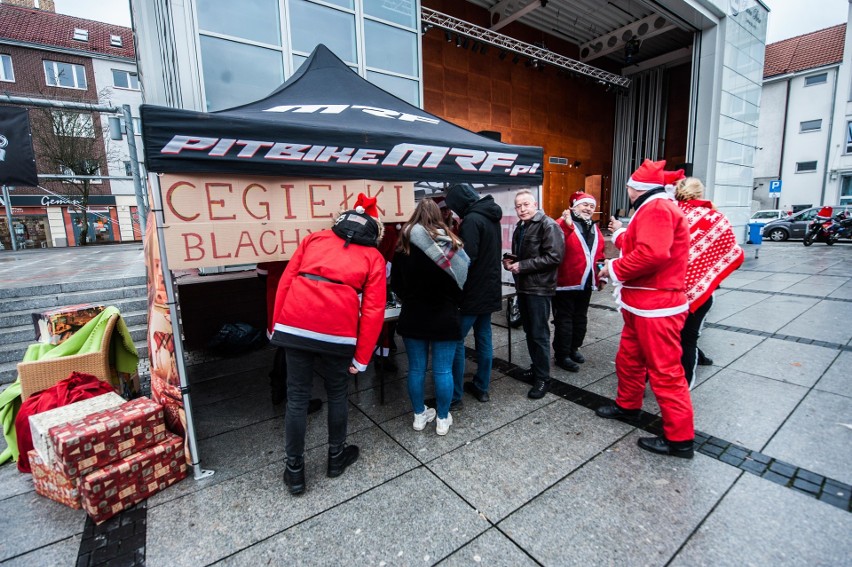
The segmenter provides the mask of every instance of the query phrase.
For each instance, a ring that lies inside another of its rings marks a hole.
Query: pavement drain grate
[[[759,294],[770,294],[774,296],[778,296],[795,297],[811,299],[818,299],[827,301],[842,302],[852,302],[852,299],[826,296],[827,297],[776,291],[771,291],[756,289],[736,288],[721,286],[718,288],[722,290],[743,292]]]
[[[852,512],[852,486],[793,465],[764,454],[713,436],[703,432],[695,431],[695,451],[772,482],[797,491],[848,512]],[[548,391],[566,400],[595,411],[601,405],[615,403],[611,399],[556,379],[552,379]],[[639,420],[626,422],[654,435],[662,435],[662,424],[659,416],[641,410]],[[516,376],[523,369],[502,359],[494,358],[493,368],[511,377]],[[468,358],[475,361],[475,351],[467,347],[466,352]]]
[[[704,322],[704,327],[747,334],[802,344],[810,344],[827,348],[844,351],[852,351],[852,345],[847,345],[805,338],[750,329],[740,327],[736,327],[715,323]]]
[[[146,502],[144,501],[97,525],[87,516],[76,563],[76,567],[125,566],[145,566],[147,509]]]

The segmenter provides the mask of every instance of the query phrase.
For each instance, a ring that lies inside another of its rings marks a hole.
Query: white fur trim
[[[626,232],[626,228],[622,227],[613,232],[611,236],[611,241],[614,245],[618,236],[625,232]]]
[[[364,214],[365,213],[365,209],[364,207],[359,205],[355,209],[356,212],[360,214]]]
[[[634,180],[631,176],[626,183],[626,185],[638,191],[644,191],[660,187],[664,187],[662,183],[650,183],[638,181]]]
[[[594,198],[590,197],[585,197],[575,201],[573,205],[575,206],[579,204],[586,203],[590,203],[594,205],[596,205],[596,201]]]
[[[367,367],[367,365],[362,364],[353,358],[351,363],[355,368],[361,372],[362,372],[366,371]]]

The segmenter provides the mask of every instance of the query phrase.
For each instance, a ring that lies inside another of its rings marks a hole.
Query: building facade
[[[88,243],[101,243],[140,240],[136,196],[130,174],[127,140],[116,141],[108,139],[108,119],[115,114],[104,112],[51,108],[34,105],[28,106],[40,183],[38,187],[15,187],[10,192],[10,202],[0,206],[0,241],[5,249],[11,248],[10,231],[20,247],[46,247],[79,245],[84,222],[88,225]],[[0,88],[3,94],[40,103],[77,104],[112,107],[129,104],[137,116],[141,98],[131,29],[53,13],[53,2],[41,2],[36,10],[32,1],[0,2]],[[80,208],[82,194],[73,184],[50,177],[68,174],[50,156],[61,149],[88,163],[85,167],[92,172],[88,206],[85,215]],[[60,135],[55,146],[44,141],[51,135]],[[8,205],[12,218],[11,232],[5,210]],[[57,129],[57,121],[65,126]]]
[[[768,45],[766,51],[754,185],[754,208],[769,209],[778,208],[792,212],[809,207],[852,203],[852,137],[850,133],[850,80],[848,57],[848,25],[842,24]],[[780,196],[769,187],[777,190],[780,180]]]
[[[203,111],[225,108],[262,98],[292,74],[317,43],[324,43],[360,75],[413,104],[470,130],[497,135],[506,143],[543,146],[545,157],[541,204],[549,215],[560,215],[572,193],[580,188],[597,194],[605,216],[629,209],[624,183],[643,158],[667,159],[672,167],[681,165],[706,182],[709,195],[743,232],[751,209],[755,149],[768,8],[757,0],[675,0],[668,2],[597,3],[584,0],[561,0],[518,2],[433,0],[390,2],[378,0],[254,0],[237,4],[220,0],[187,0],[178,4],[161,0],[131,0],[145,102]]]

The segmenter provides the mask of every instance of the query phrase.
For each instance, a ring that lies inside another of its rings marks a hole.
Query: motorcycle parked
[[[836,240],[832,241],[829,237],[830,235],[829,230],[832,226],[833,222],[832,218],[833,212],[832,207],[825,206],[821,209],[809,225],[803,240],[803,244],[807,247],[812,245],[815,241],[824,242],[828,245],[833,245]]]
[[[848,215],[838,215],[834,220],[832,224],[828,229],[828,237],[827,244],[832,245],[841,238],[852,238],[852,218]]]

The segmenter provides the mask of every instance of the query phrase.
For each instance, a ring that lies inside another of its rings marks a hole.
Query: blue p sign
[[[782,182],[781,180],[773,180],[769,182],[769,195],[781,195]]]

